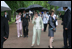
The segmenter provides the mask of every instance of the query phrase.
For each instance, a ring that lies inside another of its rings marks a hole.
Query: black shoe
[[[69,45],[68,48],[71,48]]]
[[[26,37],[25,35],[24,38]]]
[[[26,37],[28,38],[28,34]]]
[[[63,46],[65,47],[61,47],[64,48],[69,48],[67,47]]]

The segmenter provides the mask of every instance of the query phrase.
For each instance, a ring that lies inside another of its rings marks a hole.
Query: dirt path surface
[[[26,38],[20,37],[19,39],[17,36],[17,28],[15,23],[11,24],[9,27],[9,36],[8,41],[7,39],[4,43],[4,48],[31,48],[32,39],[33,31],[33,26],[32,22],[29,22],[29,35],[28,36],[30,37]],[[54,35],[54,40],[53,45],[55,48],[59,48],[63,47],[63,26],[61,24],[62,21],[60,20],[58,20],[59,26],[58,24],[57,30]],[[34,48],[48,48],[49,43],[48,30],[48,25],[47,28],[46,32],[43,32],[42,30],[40,42],[40,46],[38,47],[36,46],[36,42]]]

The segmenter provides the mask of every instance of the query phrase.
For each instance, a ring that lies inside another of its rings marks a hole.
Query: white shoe
[[[18,38],[20,37],[19,35]]]

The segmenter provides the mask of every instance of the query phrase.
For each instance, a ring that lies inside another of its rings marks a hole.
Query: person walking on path
[[[31,46],[33,47],[35,43],[36,35],[37,32],[37,43],[38,47],[40,44],[40,40],[41,30],[43,31],[44,28],[42,19],[39,15],[38,17],[38,13],[36,12],[33,18],[32,23],[34,24],[33,29],[33,34],[32,41],[32,45]]]
[[[19,12],[17,16],[16,14],[16,21],[17,29],[17,33],[18,39],[21,35],[22,37],[22,25],[21,16],[21,12]]]
[[[21,17],[23,28],[23,32],[24,38],[27,37],[28,37],[28,30],[29,22],[28,24],[29,20],[28,22],[29,19],[28,14],[25,13],[27,12],[23,11],[23,13]]]

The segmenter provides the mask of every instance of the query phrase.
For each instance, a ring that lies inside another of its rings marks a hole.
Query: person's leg
[[[44,33],[46,31],[47,25],[48,24],[44,24]]]
[[[1,48],[3,48],[3,42],[1,42]]]
[[[34,28],[33,27],[33,32],[32,41],[32,45],[36,44],[35,43],[36,35],[36,31],[38,31]]]
[[[44,25],[44,33],[45,31],[45,23]]]
[[[40,43],[40,41],[41,29],[38,29],[37,32],[37,45],[41,44]]]
[[[54,37],[52,41],[53,43],[54,41]]]
[[[26,36],[28,36],[28,26],[26,26]]]
[[[1,48],[3,48],[3,46],[5,39],[3,38],[1,38]]]
[[[29,17],[29,23],[30,21],[30,15]]]
[[[20,22],[20,34],[22,37],[22,22]]]
[[[47,26],[47,25],[46,23],[45,30],[46,32]]]
[[[71,47],[71,30],[68,30],[67,35],[68,35],[69,47],[70,49]]]
[[[17,23],[17,36],[20,37],[19,25],[19,23]]]
[[[50,48],[54,48],[52,46],[52,43],[53,37],[50,37]]]
[[[67,48],[67,31],[65,30],[63,30],[63,37],[64,43],[64,47]]]
[[[25,26],[23,26],[23,33],[24,37],[26,37],[25,34],[26,36],[25,31]]]

